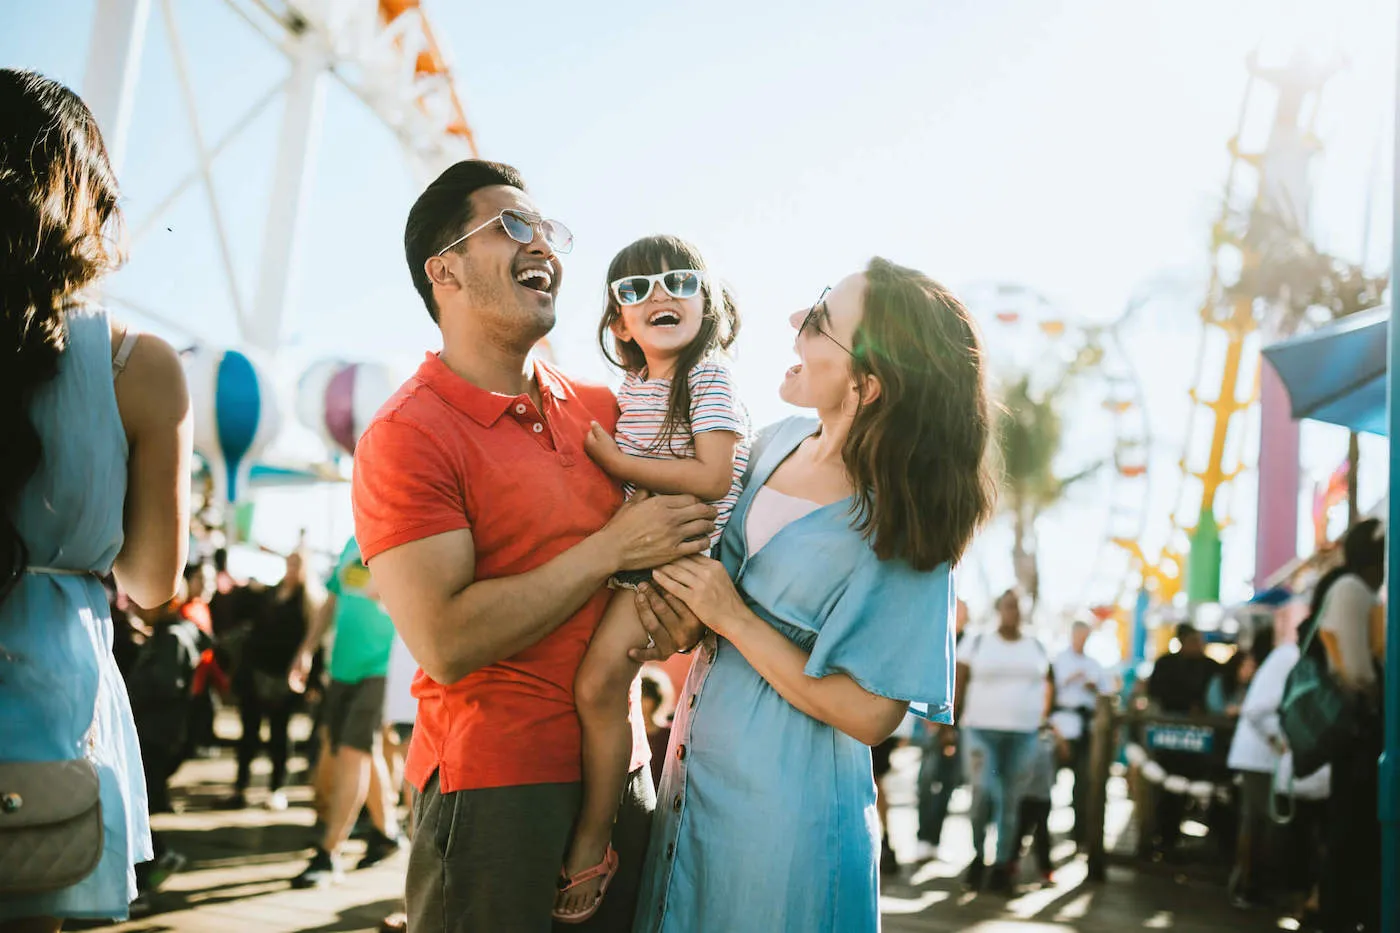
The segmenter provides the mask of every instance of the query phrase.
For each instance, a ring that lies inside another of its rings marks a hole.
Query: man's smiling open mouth
[[[526,288],[541,294],[552,295],[552,288],[554,281],[554,275],[550,270],[538,267],[532,267],[520,271],[515,277],[516,282]]]

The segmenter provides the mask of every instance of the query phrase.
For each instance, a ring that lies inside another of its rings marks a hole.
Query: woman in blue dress
[[[118,262],[118,191],[94,117],[80,99],[65,87],[30,72],[0,69],[0,256],[0,685],[0,763],[90,759],[98,773],[104,838],[98,866],[76,885],[43,894],[0,897],[0,933],[58,930],[66,918],[125,918],[136,892],[133,865],[151,858],[145,787],[135,730],[122,679],[112,655],[113,623],[100,576],[114,570],[119,583],[141,607],[161,606],[175,594],[187,551],[190,439],[189,399],[177,354],[158,338],[126,330],[83,299]]]
[[[808,310],[792,317],[800,363],[788,370],[780,389],[784,400],[816,411],[772,426],[755,446],[745,490],[719,546],[719,559],[689,558],[654,571],[656,582],[671,598],[669,611],[655,593],[639,597],[644,626],[657,626],[656,612],[673,611],[677,599],[714,633],[706,638],[692,668],[675,719],[664,768],[635,929],[652,933],[862,933],[879,929],[878,858],[880,837],[870,749],[895,730],[908,709],[937,722],[951,722],[955,595],[951,569],[990,512],[994,490],[987,464],[990,417],[976,327],[964,307],[929,277],[876,258],[864,272],[847,277]]]

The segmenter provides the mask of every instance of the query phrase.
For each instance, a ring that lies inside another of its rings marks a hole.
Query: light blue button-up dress
[[[661,782],[635,926],[636,933],[862,933],[879,929],[878,890],[879,831],[870,747],[794,708],[761,677],[730,642],[711,636],[699,651],[679,703]],[[795,418],[777,424],[756,444],[745,488],[719,546],[719,557],[752,610],[811,655],[804,672],[813,678],[844,672],[872,693],[910,702],[912,711],[933,721],[951,722],[954,585],[948,565],[919,573],[902,561],[880,561],[852,524],[851,499],[822,507],[784,527],[755,554],[748,554],[744,526],[752,499],[782,461],[818,427],[813,419]]]

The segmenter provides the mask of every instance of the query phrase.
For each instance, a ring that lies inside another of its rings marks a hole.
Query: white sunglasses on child
[[[659,283],[664,291],[673,298],[682,299],[693,297],[700,291],[703,273],[696,270],[683,269],[648,275],[637,275],[622,277],[610,283],[610,289],[619,304],[624,306],[642,303],[648,299],[655,284]]]

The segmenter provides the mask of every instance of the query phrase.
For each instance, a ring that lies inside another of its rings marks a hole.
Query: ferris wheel
[[[1016,282],[978,283],[964,290],[962,297],[984,330],[993,378],[1003,383],[1025,378],[1033,399],[1060,386],[1062,438],[1054,469],[1058,477],[1082,475],[1086,490],[1076,503],[1089,514],[1080,525],[1093,529],[1097,542],[1092,554],[1085,555],[1072,582],[1077,604],[1108,611],[1120,603],[1133,578],[1132,556],[1119,542],[1140,540],[1149,518],[1150,488],[1149,459],[1151,437],[1143,389],[1125,349],[1122,334],[1140,304],[1136,299],[1111,323],[1076,321],[1037,290]]]

